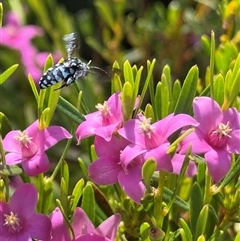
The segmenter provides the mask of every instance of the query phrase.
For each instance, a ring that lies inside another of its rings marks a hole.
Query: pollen
[[[102,116],[105,116],[109,114],[110,113],[110,109],[109,106],[108,106],[106,101],[105,100],[103,104],[98,103],[95,107],[102,113]]]
[[[213,146],[218,147],[220,148],[225,146],[227,142],[228,139],[232,137],[231,136],[230,134],[232,130],[230,127],[229,122],[226,123],[228,124],[219,123],[218,128],[215,130],[211,132],[210,137],[210,142]]]
[[[9,232],[13,233],[17,233],[20,232],[22,228],[21,224],[21,220],[18,218],[17,214],[15,214],[12,212],[11,211],[9,215],[5,214],[4,213],[5,219],[4,226],[7,226],[9,230]]]
[[[153,132],[154,128],[151,124],[151,118],[147,118],[145,116],[143,120],[139,122],[139,129],[144,133],[150,138],[151,138],[151,133]]]
[[[15,137],[16,140],[18,140],[21,146],[24,146],[28,148],[30,143],[31,143],[31,141],[32,137],[29,137],[25,130],[23,131],[18,131],[18,135],[16,136]]]

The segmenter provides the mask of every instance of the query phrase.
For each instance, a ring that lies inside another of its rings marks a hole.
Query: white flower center
[[[14,137],[17,141],[18,140],[21,146],[25,146],[27,149],[31,143],[31,141],[32,137],[29,137],[25,130],[23,131],[18,131],[18,135]]]
[[[17,214],[15,214],[12,212],[10,212],[10,215],[4,214],[5,218],[4,226],[7,226],[9,230],[9,232],[13,233],[17,233],[21,231],[22,228],[20,219],[18,218]]]
[[[98,103],[95,107],[102,113],[102,116],[105,116],[109,114],[110,113],[110,109],[109,106],[108,106],[106,101],[105,100],[103,104]]]
[[[218,128],[217,130],[213,131],[214,134],[218,134],[220,138],[224,137],[225,136],[231,138],[231,136],[229,134],[232,130],[229,125],[229,123],[228,121],[226,125],[222,123],[219,123]]]
[[[148,136],[148,138],[151,138],[151,133],[153,132],[154,128],[151,124],[151,118],[148,118],[144,117],[143,120],[139,121],[139,128],[141,131],[142,132]]]

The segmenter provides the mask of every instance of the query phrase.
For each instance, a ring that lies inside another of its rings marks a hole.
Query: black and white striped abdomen
[[[83,63],[80,59],[73,57],[69,57],[69,58],[65,60],[61,63],[57,64],[46,71],[40,79],[39,83],[40,89],[48,88],[49,87],[63,80],[64,82],[63,86],[61,87],[67,86],[74,82],[75,81],[79,78],[82,78],[86,76],[89,72],[90,67],[88,66],[89,62],[88,64]]]

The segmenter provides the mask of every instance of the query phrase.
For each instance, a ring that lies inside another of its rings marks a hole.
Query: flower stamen
[[[154,128],[151,124],[151,120],[153,119],[144,117],[143,120],[139,121],[139,129],[149,137],[147,138],[151,138],[151,135],[154,129]]]
[[[9,230],[9,232],[13,233],[17,233],[21,231],[22,227],[20,224],[21,222],[17,215],[12,212],[10,212],[10,215],[4,214],[5,217],[5,221],[4,226],[8,226]]]
[[[105,100],[103,104],[98,103],[95,107],[101,112],[102,116],[105,116],[109,114],[110,113],[110,109],[106,101]]]
[[[29,137],[25,130],[23,131],[18,131],[18,135],[14,137],[18,142],[19,140],[19,142],[21,146],[25,146],[27,149],[29,146],[29,145],[31,142],[32,137]]]

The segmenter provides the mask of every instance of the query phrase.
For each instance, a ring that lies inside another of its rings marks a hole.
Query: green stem
[[[210,80],[210,95],[212,99],[214,95],[213,84],[214,68],[215,58],[215,35],[213,30],[211,33],[211,46],[210,61],[210,78],[209,76]]]

